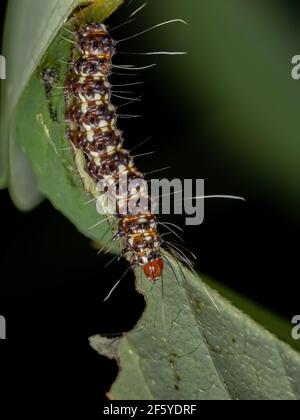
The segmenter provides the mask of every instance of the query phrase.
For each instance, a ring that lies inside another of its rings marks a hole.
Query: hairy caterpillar
[[[141,267],[146,277],[154,282],[162,277],[165,264],[171,269],[178,283],[179,282],[167,254],[164,252],[164,248],[171,253],[182,272],[179,261],[183,262],[195,273],[193,265],[182,249],[189,252],[193,259],[197,258],[181,244],[164,240],[165,235],[173,234],[182,241],[181,237],[169,226],[183,230],[172,223],[158,222],[153,210],[144,175],[135,167],[133,156],[123,146],[123,134],[117,127],[118,116],[126,118],[131,116],[118,114],[117,107],[112,104],[112,95],[122,99],[131,100],[123,106],[140,99],[127,98],[116,95],[110,82],[110,75],[120,73],[112,72],[113,68],[127,70],[141,70],[154,66],[136,67],[131,65],[115,66],[112,61],[118,43],[126,41],[168,24],[177,22],[187,24],[181,19],[173,19],[156,25],[131,36],[115,41],[112,37],[107,25],[93,21],[78,21],[72,31],[72,46],[64,88],[66,109],[65,120],[67,127],[67,136],[75,150],[79,151],[85,162],[83,168],[81,160],[78,170],[85,184],[88,177],[104,187],[103,192],[113,186],[113,198],[116,204],[114,212],[108,211],[103,214],[114,215],[114,224],[118,222],[117,233],[113,236],[114,242],[121,239],[124,246],[119,258],[123,256],[130,262],[130,268]],[[208,198],[223,198],[245,201],[242,197],[226,195],[199,195],[195,197],[185,197],[184,200],[202,200]],[[135,53],[141,55],[176,55],[187,54],[184,52],[161,52]],[[143,3],[124,23],[112,29],[116,29],[133,21],[133,17],[147,5]],[[132,198],[143,203],[137,210],[131,211],[128,201]],[[125,200],[121,193],[125,183],[121,179],[125,173],[127,193]],[[161,225],[169,231],[160,235],[157,225]],[[139,82],[116,86],[130,86],[140,84]],[[94,226],[110,220],[109,216]],[[107,298],[108,298],[124,276],[117,283]],[[153,170],[147,174],[158,172]],[[80,7],[81,15],[85,16]],[[174,195],[182,191],[176,191]],[[160,197],[173,195],[169,194]]]
[[[104,180],[109,185],[114,185],[117,193],[120,189],[120,176],[126,172],[128,181],[143,180],[145,176],[135,167],[133,159],[129,152],[122,147],[123,143],[122,132],[118,130],[117,125],[118,114],[116,108],[111,101],[111,86],[109,79],[112,68],[112,58],[116,52],[116,44],[105,25],[101,23],[87,23],[76,27],[74,33],[74,45],[72,49],[72,58],[65,84],[65,97],[66,109],[65,120],[68,128],[67,136],[74,146],[84,152],[86,160],[86,172],[98,182]],[[131,267],[141,266],[147,278],[153,281],[158,280],[162,275],[164,264],[160,248],[162,243],[157,227],[157,218],[149,211],[143,211],[132,214],[126,203],[116,194],[117,208],[116,216],[119,220],[118,229],[115,239],[124,238],[126,246],[121,255],[130,255]],[[128,190],[128,196],[138,196],[150,201],[147,192],[137,187]]]

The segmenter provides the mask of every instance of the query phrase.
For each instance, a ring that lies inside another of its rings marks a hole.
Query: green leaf
[[[51,0],[44,2],[33,0],[27,0],[20,3],[18,0],[10,0],[6,19],[4,39],[4,52],[8,65],[7,70],[8,78],[3,85],[1,103],[0,174],[0,188],[8,186],[12,197],[17,207],[23,210],[29,210],[39,203],[42,198],[40,192],[51,199],[47,191],[40,188],[42,183],[40,177],[53,179],[54,174],[45,172],[33,174],[31,167],[32,162],[31,156],[37,154],[33,149],[43,148],[47,142],[47,131],[52,136],[52,129],[53,121],[48,121],[49,108],[45,111],[46,96],[44,87],[40,81],[40,62],[55,64],[61,59],[67,59],[70,43],[62,41],[61,35],[66,36],[65,32],[58,34],[68,16],[78,5],[87,3],[80,0]],[[92,16],[96,19],[103,20],[122,4],[123,0],[97,0],[90,2],[91,6],[85,8],[84,13],[88,16]],[[36,119],[38,113],[45,122],[44,130],[40,130],[40,123]],[[34,112],[32,126],[23,116]],[[57,143],[62,144],[62,139],[54,138],[53,142],[48,142],[48,147]],[[59,82],[63,84],[63,71]],[[54,203],[59,207],[63,207],[63,203]],[[60,191],[60,195],[64,196],[64,191]],[[28,22],[35,22],[30,26]],[[62,113],[60,122],[63,122]],[[64,102],[62,97],[59,102]],[[61,130],[60,136],[64,137]]]
[[[23,211],[29,211],[37,205],[43,200],[43,196],[40,193],[37,187],[37,182],[30,163],[20,148],[11,138],[9,145],[9,163],[10,168],[9,177],[9,189],[10,195],[16,207]]]
[[[66,63],[69,58],[70,44],[66,39],[66,32],[62,29],[57,35],[51,44],[39,65],[35,70],[23,94],[20,99],[12,122],[14,138],[31,163],[38,183],[38,188],[51,202],[61,212],[84,234],[91,239],[105,244],[110,241],[112,234],[106,223],[99,225],[97,229],[89,229],[94,225],[100,222],[103,217],[96,212],[96,200],[91,200],[91,196],[97,198],[96,184],[84,174],[83,166],[85,161],[81,151],[76,151],[75,159],[70,143],[66,138],[66,128],[64,120],[65,108],[62,86],[64,86],[66,71]],[[93,5],[86,9],[87,13],[97,14],[99,19],[103,20],[118,7],[122,4],[123,0],[96,1],[97,7]],[[84,178],[85,190],[82,185],[82,178]]]
[[[29,164],[26,158],[16,145],[16,140],[12,134],[12,120],[15,114],[15,109],[22,94],[39,61],[68,14],[76,2],[72,0],[61,2],[54,0],[50,0],[46,2],[38,2],[34,0],[28,0],[21,2],[14,0],[9,0],[5,26],[3,48],[7,63],[7,80],[3,83],[1,105],[0,178],[0,187],[8,186],[12,197],[16,205],[23,210],[28,210],[35,206],[42,199],[37,190],[36,181]],[[35,23],[29,26],[30,21]]]
[[[90,342],[93,348],[101,354],[118,360],[120,367],[120,373],[109,394],[110,398],[121,400],[139,399],[168,400],[182,400],[186,399],[199,400],[295,400],[300,398],[300,355],[257,324],[211,289],[199,278],[184,268],[178,266],[176,262],[172,261],[172,270],[167,265],[164,277],[164,291],[162,296],[161,281],[152,285],[144,278],[138,277],[138,287],[145,296],[147,303],[146,311],[135,329],[117,340],[99,336],[91,337]],[[176,283],[176,278],[181,284]]]
[[[212,288],[216,290],[224,297],[228,300],[235,306],[247,314],[259,324],[277,336],[283,341],[288,344],[296,350],[300,351],[300,340],[294,340],[291,333],[291,320],[287,320],[274,313],[269,309],[258,304],[252,301],[239,293],[212,279],[201,275],[202,279]]]
[[[37,204],[41,198],[40,192],[45,196],[83,232],[93,239],[100,240],[107,229],[106,224],[95,233],[88,228],[101,219],[96,211],[95,203],[84,205],[90,198],[82,189],[82,184],[76,171],[72,151],[65,149],[71,147],[65,137],[64,112],[64,101],[61,89],[54,89],[64,85],[66,67],[61,61],[67,61],[69,57],[70,43],[62,38],[68,37],[62,27],[63,23],[75,7],[83,2],[71,0],[63,2],[53,0],[45,3],[34,0],[27,0],[26,7],[13,0],[10,4],[7,16],[5,42],[9,66],[8,71],[9,77],[2,96],[1,148],[0,178],[4,187],[7,183],[9,161],[9,189],[16,205],[23,210],[28,210]],[[97,0],[89,6],[83,9],[83,13],[99,20],[105,20],[124,0]],[[45,81],[42,80],[42,73],[47,70],[54,71],[56,79],[50,98],[46,94]],[[33,19],[38,25],[16,25],[15,22],[27,22]],[[70,19],[68,24],[72,26],[76,19]],[[79,20],[82,12],[78,11]],[[12,28],[18,28],[11,33]]]

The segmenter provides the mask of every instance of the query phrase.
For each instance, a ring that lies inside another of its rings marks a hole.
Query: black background
[[[124,271],[125,263],[115,264],[107,269],[103,269],[105,258],[97,256],[89,241],[85,238],[59,213],[46,201],[28,215],[15,210],[7,191],[0,191],[1,212],[0,226],[1,238],[1,255],[0,314],[7,317],[7,342],[1,342],[0,379],[10,395],[24,396],[28,407],[33,408],[37,399],[47,402],[47,406],[58,407],[60,402],[68,411],[72,407],[97,409],[97,402],[103,399],[117,373],[117,364],[99,356],[89,347],[88,337],[99,332],[116,333],[129,330],[139,318],[145,301],[135,292],[132,275],[128,275],[108,303],[101,302],[114,283]],[[189,248],[197,253],[199,270],[271,309],[289,320],[299,312],[299,266],[298,249],[292,245],[300,236],[299,220],[287,219],[283,213],[271,203],[256,199],[255,193],[248,184],[241,184],[236,192],[248,198],[247,205],[227,203],[207,203],[205,223],[199,227],[186,229],[185,238]],[[140,122],[122,123],[129,139],[137,139],[136,132],[140,132],[142,138],[152,133],[154,138],[145,150],[168,150],[174,110],[171,105],[167,109],[150,95],[153,90],[164,89],[150,73],[145,76],[146,81],[142,111],[145,116]],[[178,164],[164,155],[141,163],[146,170],[174,164],[169,176],[178,176]],[[154,111],[167,124],[160,127],[159,132],[151,133],[151,117]],[[228,179],[232,179],[232,185],[236,187],[236,174],[226,166],[227,183],[218,177],[218,188],[228,184]],[[299,13],[298,3],[290,1],[288,7],[292,14]],[[205,148],[201,164],[209,166],[210,162],[205,161]],[[205,123],[203,125],[200,137],[205,137]],[[185,172],[181,169],[181,173],[188,173],[188,163]],[[4,11],[4,1],[0,5]]]

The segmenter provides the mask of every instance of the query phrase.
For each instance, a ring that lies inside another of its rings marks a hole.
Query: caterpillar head
[[[149,262],[142,268],[146,277],[152,281],[156,281],[160,279],[162,275],[164,267],[164,264],[163,260],[160,256]]]

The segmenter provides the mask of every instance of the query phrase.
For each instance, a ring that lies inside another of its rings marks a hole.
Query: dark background
[[[26,398],[26,402],[31,408],[35,399],[47,401],[54,408],[61,402],[65,408],[77,407],[97,409],[97,402],[104,397],[117,373],[117,364],[97,355],[88,345],[88,336],[98,333],[112,334],[129,330],[139,318],[144,306],[143,298],[135,292],[132,275],[128,275],[108,303],[101,302],[124,269],[125,263],[115,264],[104,270],[105,258],[97,256],[89,241],[76,231],[74,227],[46,201],[29,214],[20,213],[12,203],[7,191],[0,191],[1,217],[0,222],[1,250],[0,313],[7,318],[7,342],[1,342],[1,374],[5,370],[4,382],[8,391],[20,396],[30,394],[32,398]],[[206,205],[205,222],[202,226],[184,229],[187,246],[197,254],[199,271],[228,286],[290,321],[293,316],[299,313],[299,252],[300,222],[297,209],[284,204],[284,198],[270,195],[261,172],[254,181],[233,163],[234,157],[219,150],[211,127],[214,109],[204,96],[195,101],[191,112],[176,85],[189,77],[185,57],[157,59],[163,70],[155,69],[141,74],[146,83],[140,92],[145,95],[142,107],[143,120],[122,122],[128,148],[149,135],[153,135],[153,140],[140,151],[157,150],[157,154],[139,162],[144,171],[171,165],[172,169],[166,173],[166,177],[193,178],[204,178],[206,182],[206,193],[236,194],[246,197],[247,203],[216,201],[209,201]],[[158,50],[167,48],[177,49],[176,32],[172,44],[163,37],[153,37],[153,45],[144,45],[138,40],[129,45],[130,50]],[[132,32],[161,20],[154,2],[149,5],[150,15],[140,17],[137,25],[130,28]],[[295,23],[300,14],[298,1],[273,2],[283,8],[289,19]],[[167,67],[182,66],[182,81],[170,82],[165,74]],[[112,24],[122,22],[127,14],[126,9],[114,17]],[[194,149],[185,137],[191,131],[197,142]],[[193,126],[191,115],[195,115],[195,108],[198,112]],[[184,48],[184,39],[179,39],[180,49]],[[117,35],[127,36],[125,28]],[[183,225],[182,219],[169,219]],[[3,19],[5,5],[2,1],[1,6]]]

